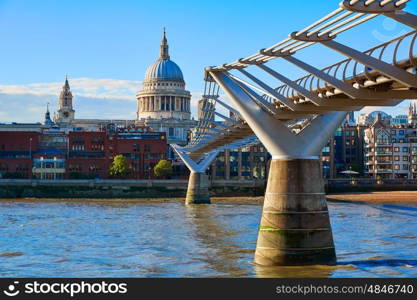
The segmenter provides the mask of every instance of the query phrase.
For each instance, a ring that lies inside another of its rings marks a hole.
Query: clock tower
[[[74,119],[75,111],[73,108],[72,102],[73,98],[68,81],[67,77],[66,76],[65,83],[60,94],[59,101],[59,108],[57,112],[57,118],[55,122],[60,125],[70,125]]]

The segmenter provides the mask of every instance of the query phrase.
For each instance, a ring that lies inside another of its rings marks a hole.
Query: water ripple
[[[37,202],[25,202],[1,201],[0,209],[0,277],[221,277],[417,277],[416,242],[417,224],[415,220],[417,208],[415,203],[387,204],[339,202],[329,202],[329,208],[339,264],[334,266],[281,267],[267,268],[254,265],[253,260],[261,211],[261,204],[217,204],[188,207],[179,202],[168,201],[159,203],[111,202]]]

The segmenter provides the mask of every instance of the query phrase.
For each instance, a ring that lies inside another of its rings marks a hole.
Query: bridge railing
[[[417,51],[416,49],[417,29],[406,34],[367,50],[364,53],[383,61],[400,67],[413,68],[417,68]],[[345,82],[356,84],[361,87],[365,87],[364,83],[368,80],[371,82],[375,82],[377,78],[375,73],[372,69],[361,63],[350,58],[348,58],[322,69],[325,73]],[[294,81],[297,84],[310,91],[314,92],[323,98],[327,97],[326,91],[333,93],[335,88],[313,74],[309,74]],[[280,94],[291,100],[298,100],[303,97],[296,90],[285,84],[274,89]],[[262,96],[270,102],[274,102],[275,98],[266,95]]]
[[[276,117],[287,122],[307,119],[331,111],[357,110],[366,105],[395,105],[392,95],[400,95],[398,100],[407,99],[411,93],[404,90],[398,91],[385,96],[386,101],[373,101],[381,97],[381,93],[372,95],[365,88],[378,85],[379,92],[398,78],[390,75],[398,75],[400,83],[404,83],[406,87],[416,87],[412,78],[407,72],[415,74],[417,63],[415,46],[417,34],[415,30],[372,48],[362,53],[344,46],[335,42],[330,43],[337,35],[381,15],[385,15],[416,29],[415,16],[402,11],[409,0],[347,0],[340,2],[340,7],[316,22],[299,31],[291,33],[289,37],[252,55],[222,65],[206,68],[205,85],[198,124],[195,128],[190,143],[184,148],[188,153],[210,151],[221,145],[220,140],[226,140],[230,143],[249,136],[245,131],[248,126],[235,110],[219,99],[219,85],[211,76],[211,72],[225,72],[231,79],[240,84],[242,88],[249,87],[261,93],[253,93],[249,96],[260,107]],[[291,56],[301,50],[317,43],[324,45],[351,57],[319,70]],[[291,80],[264,65],[277,58],[283,58],[305,71],[309,74],[296,80]],[[273,89],[243,69],[253,65],[258,66],[285,84]],[[229,73],[237,69],[257,85],[253,85]],[[235,120],[230,115],[223,116],[215,108],[220,104],[235,115]],[[335,102],[327,100],[340,93],[344,101]],[[220,116],[225,120],[221,123],[216,122],[216,116]],[[311,102],[315,105],[296,105],[304,102]],[[374,68],[367,67],[368,58],[372,58],[370,66]],[[248,88],[245,92],[252,93]],[[397,13],[403,14],[398,18]],[[349,102],[352,98],[357,101]]]

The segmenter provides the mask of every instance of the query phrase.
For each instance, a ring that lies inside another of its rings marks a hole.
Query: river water
[[[281,267],[269,268],[256,266],[252,263],[256,242],[258,225],[262,208],[260,204],[214,204],[187,207],[180,202],[169,201],[158,203],[65,201],[51,202],[1,200],[0,205],[0,277],[7,277],[417,277],[417,203],[405,203],[387,204],[330,202],[329,207],[338,260],[338,266]]]

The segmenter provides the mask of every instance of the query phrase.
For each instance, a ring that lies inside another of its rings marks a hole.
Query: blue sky
[[[221,64],[255,52],[285,38],[290,32],[301,29],[337,8],[339,0],[308,1],[304,0],[279,1],[275,0],[253,1],[238,0],[218,1],[163,1],[121,0],[117,1],[41,0],[0,0],[0,35],[1,39],[0,56],[0,122],[22,121],[40,121],[47,102],[51,102],[52,109],[56,107],[57,95],[67,73],[74,93],[77,117],[101,118],[135,118],[135,96],[146,69],[158,56],[162,28],[166,26],[171,57],[182,69],[189,90],[193,93],[195,102],[201,92],[203,85],[203,70],[205,66]],[[338,41],[348,41],[350,45],[363,50],[410,29],[380,17],[360,27],[366,34],[356,29],[341,35]],[[313,47],[298,56],[321,68],[341,58],[330,51],[324,55],[321,48]],[[405,10],[417,14],[417,0],[412,0]],[[285,73],[295,77],[299,75],[296,71],[288,69]],[[391,109],[392,113],[402,110],[402,108]]]

